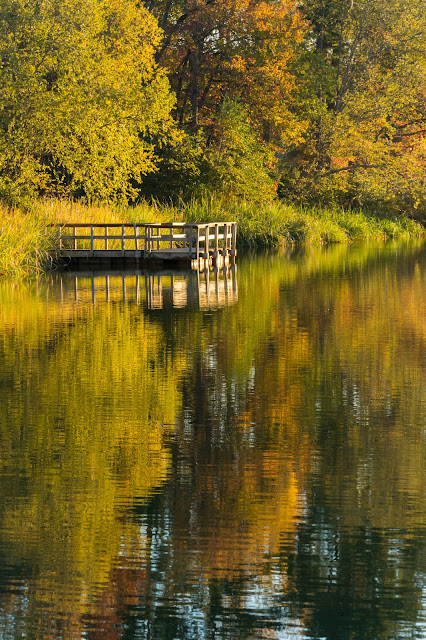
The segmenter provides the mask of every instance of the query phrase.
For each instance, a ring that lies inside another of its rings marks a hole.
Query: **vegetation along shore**
[[[1,212],[0,257],[0,275],[28,276],[36,274],[52,266],[51,257],[57,246],[57,233],[49,224],[63,222],[130,222],[213,221],[221,219],[237,220],[239,246],[256,247],[270,247],[282,244],[306,244],[345,243],[361,240],[407,239],[426,235],[426,231],[423,225],[407,218],[394,216],[373,216],[362,211],[348,212],[338,208],[322,209],[315,207],[289,205],[278,201],[262,205],[242,200],[229,203],[222,198],[206,198],[183,203],[179,206],[142,203],[131,207],[105,205],[89,206],[79,203],[53,200],[35,201],[32,208],[25,212],[3,208]]]
[[[45,225],[53,221],[140,221],[237,219],[240,243],[261,245],[285,242],[319,243],[423,234],[426,211],[426,0],[159,0],[142,3],[131,0],[41,0],[34,4],[19,0],[4,0],[0,7],[0,273],[33,273],[43,268],[55,238]]]

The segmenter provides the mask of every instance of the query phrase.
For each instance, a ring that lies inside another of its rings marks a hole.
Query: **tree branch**
[[[424,134],[426,133],[426,129],[423,129],[412,132],[398,133],[396,133],[393,138],[395,140],[399,138],[412,136]]]
[[[318,175],[318,178],[322,178],[331,175],[346,171],[353,171],[357,169],[371,169],[380,168],[384,165],[371,165],[355,164],[351,164],[344,167],[337,169],[332,169],[322,174]]]
[[[196,10],[189,11],[183,14],[177,19],[175,24],[168,29],[164,21],[162,26],[164,31],[168,31],[167,36],[166,36],[160,49],[156,54],[155,58],[157,63],[160,61],[165,51],[170,44],[172,37],[176,31],[178,31],[182,24],[187,20],[189,16],[194,15],[201,10],[197,8]],[[216,2],[218,0],[206,0],[202,8],[210,5]]]

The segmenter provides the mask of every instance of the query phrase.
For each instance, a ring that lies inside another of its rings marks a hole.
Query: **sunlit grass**
[[[135,206],[125,206],[101,204],[85,205],[79,202],[49,199],[36,201],[29,210],[10,209],[0,206],[0,275],[33,275],[49,267],[57,244],[57,233],[54,228],[49,226],[53,223],[88,223],[155,222],[185,221],[189,222],[236,221],[238,225],[238,244],[255,247],[294,244],[317,245],[333,243],[348,243],[358,240],[406,239],[425,235],[426,230],[422,225],[407,218],[375,216],[363,211],[348,212],[338,208],[330,209],[299,207],[278,201],[260,204],[242,200],[231,200],[215,195],[175,205],[143,202]]]
[[[48,227],[49,219],[47,215],[35,212],[30,214],[25,214],[18,210],[9,210],[0,206],[0,275],[14,275],[19,276],[32,275],[48,268],[51,263],[51,252],[56,243],[57,233],[54,228]]]
[[[406,239],[424,235],[426,231],[422,225],[407,218],[375,216],[362,211],[348,212],[338,208],[332,209],[324,209],[313,207],[298,207],[278,201],[260,205],[243,200],[231,201],[214,197],[182,204],[180,215],[187,221],[197,221],[232,220],[238,222],[238,238],[241,243],[253,246],[277,245],[281,243],[314,245],[334,243],[348,243],[358,240]]]

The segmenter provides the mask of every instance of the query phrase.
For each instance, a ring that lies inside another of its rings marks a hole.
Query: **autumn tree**
[[[154,58],[156,48],[160,45],[161,32],[151,13],[131,0],[118,0],[113,3],[102,0],[42,0],[28,3],[23,0],[3,0],[0,9],[0,195],[9,200],[26,193],[84,196],[106,200],[129,197],[135,194],[130,181],[138,182],[144,174],[156,168],[150,136],[162,137],[172,125],[169,115],[173,102],[164,72],[157,68]]]
[[[273,177],[276,170],[276,159],[273,153],[264,142],[260,141],[250,123],[246,109],[239,103],[225,98],[217,113],[211,114],[211,121],[206,130],[201,129],[191,134],[184,132],[172,137],[168,144],[156,149],[159,165],[158,170],[145,178],[141,186],[141,193],[148,196],[154,195],[157,199],[172,200],[198,198],[205,196],[212,192],[217,192],[227,198],[241,198],[256,202],[272,200],[276,193],[276,183]]]
[[[406,1],[389,0],[328,2],[324,0],[306,0],[304,10],[313,27],[306,44],[308,65],[313,70],[310,102],[311,128],[296,156],[288,161],[282,192],[288,196],[304,197],[313,193],[323,201],[337,196],[342,202],[359,204],[374,202],[394,203],[398,209],[426,210],[425,185],[426,81],[426,6],[424,0]]]
[[[189,124],[193,129],[211,122],[212,114],[217,112],[225,96],[243,103],[247,108],[250,121],[266,141],[298,138],[304,125],[295,115],[295,92],[296,86],[295,65],[300,55],[300,47],[306,27],[293,0],[190,0],[152,0],[146,3],[164,30],[164,37],[157,54],[157,60],[167,71],[177,98],[176,119],[182,124]]]

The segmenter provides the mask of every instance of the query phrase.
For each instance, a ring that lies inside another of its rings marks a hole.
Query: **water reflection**
[[[236,265],[229,267],[200,271],[189,270],[185,271],[136,271],[119,273],[95,272],[84,273],[78,272],[70,273],[66,272],[52,276],[52,283],[60,288],[61,302],[129,302],[143,305],[150,309],[197,307],[201,309],[217,309],[227,305],[235,304],[238,300]]]
[[[214,314],[201,301],[207,284],[169,276],[151,280],[141,275],[84,277],[71,274],[29,283],[0,282],[0,552],[0,629],[2,638],[261,638],[395,639],[424,637],[426,632],[426,418],[426,246],[389,244],[258,256],[239,263],[237,304],[223,304],[214,298]]]

